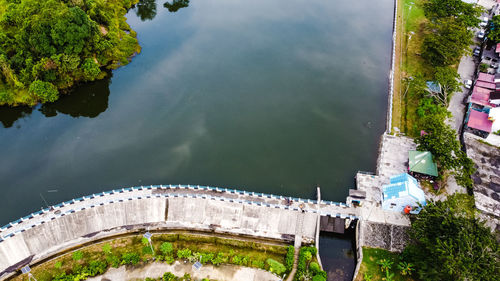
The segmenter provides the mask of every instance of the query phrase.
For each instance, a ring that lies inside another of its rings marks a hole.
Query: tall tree
[[[497,15],[492,18],[489,30],[488,38],[493,41],[493,42],[498,43],[500,42],[500,15]]]
[[[403,252],[405,259],[412,262],[416,266],[416,270],[421,280],[438,281],[474,280],[481,281],[497,280],[500,275],[499,264],[500,251],[496,239],[488,228],[474,216],[473,205],[473,200],[470,196],[463,194],[456,194],[449,197],[446,201],[430,202],[412,222],[410,231],[411,243]]]
[[[451,17],[459,21],[467,27],[474,27],[478,25],[480,21],[478,18],[483,10],[479,7],[471,4],[466,3],[462,0],[428,0],[424,5],[424,10],[426,17],[434,21],[443,18]]]
[[[436,100],[446,108],[448,107],[448,104],[452,94],[460,89],[460,84],[459,80],[460,76],[454,68],[448,66],[446,67],[437,67],[435,74],[435,79],[441,86],[442,92],[434,95],[433,96]]]
[[[462,24],[450,17],[441,19],[429,25],[429,29],[430,33],[425,37],[423,44],[423,57],[431,64],[435,66],[447,66],[457,64],[462,56],[470,52],[469,47],[472,43],[472,33]]]

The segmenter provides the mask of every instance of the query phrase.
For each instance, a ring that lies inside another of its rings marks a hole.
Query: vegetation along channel
[[[0,149],[1,225],[30,213],[73,198],[116,188],[157,184],[184,184],[217,186],[296,197],[315,198],[317,185],[321,187],[321,199],[343,202],[355,183],[353,178],[359,170],[375,171],[380,138],[386,126],[388,75],[390,70],[394,0],[369,1],[283,0],[270,1],[190,0],[0,0]],[[227,259],[223,263],[284,272],[280,265],[287,266],[285,246],[271,253],[242,246],[242,254],[210,246],[194,247],[189,255],[178,251],[190,247],[166,236],[152,241],[159,252],[163,242],[172,243],[173,250],[166,255],[180,263],[209,254],[209,259]],[[137,237],[126,242],[111,241],[112,248],[81,249],[82,257],[68,256],[52,261],[49,280],[59,274],[63,280],[62,272],[80,274],[89,262],[107,258],[123,264],[132,264],[137,257],[125,256],[130,252],[139,252],[141,261],[153,257]],[[321,234],[320,255],[329,280],[351,280],[356,266],[355,236],[353,228],[342,235]],[[323,275],[316,262],[315,248],[306,248],[301,255],[304,274]],[[92,271],[101,271],[103,264],[93,263]]]

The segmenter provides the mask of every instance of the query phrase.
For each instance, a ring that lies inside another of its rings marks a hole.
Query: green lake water
[[[33,108],[0,109],[0,153],[1,223],[6,223],[39,209],[47,203],[52,204],[93,193],[116,188],[154,184],[199,184],[310,198],[315,198],[315,187],[320,184],[323,199],[345,201],[349,188],[354,188],[354,177],[357,170],[374,171],[379,139],[385,127],[392,36],[393,0],[309,0],[242,1],[220,0],[196,0],[172,13],[162,6],[164,2],[148,0],[127,15],[129,24],[137,32],[142,51],[130,64],[117,70],[107,79],[81,86],[55,103]],[[351,246],[350,237],[324,236],[325,246],[320,252],[329,260]],[[352,271],[353,257],[345,254],[342,259]],[[336,261],[325,266],[332,272],[339,269]]]

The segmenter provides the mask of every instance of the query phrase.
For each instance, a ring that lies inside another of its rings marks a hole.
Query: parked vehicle
[[[475,56],[479,56],[480,54],[481,49],[478,47],[476,47],[473,52],[474,57]]]
[[[489,21],[488,17],[483,17],[482,16],[481,21],[479,25],[482,27],[486,27],[488,25],[488,21]]]
[[[477,33],[477,37],[480,39],[484,39],[485,35],[485,31],[483,30],[481,30]]]
[[[464,80],[464,87],[468,89],[470,89],[472,86],[472,80],[466,79],[468,80]]]

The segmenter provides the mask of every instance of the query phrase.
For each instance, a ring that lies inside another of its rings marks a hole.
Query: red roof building
[[[480,81],[478,80],[475,85],[479,87],[486,88],[486,89],[495,90],[496,88],[496,87],[495,83],[486,82],[484,81]]]
[[[470,109],[468,118],[467,127],[481,131],[489,133],[491,132],[493,122],[488,119],[488,114],[484,112],[482,112],[472,109]]]
[[[492,92],[492,90],[476,86],[473,88],[473,92],[484,93],[490,94],[488,93]]]
[[[500,53],[500,44],[499,42],[496,46],[496,53]]]
[[[478,77],[477,81],[481,81],[491,83],[495,83],[495,75],[484,73],[480,72]]]
[[[480,105],[490,107],[496,107],[496,105],[490,103],[490,93],[489,91],[485,93],[486,92],[481,92],[476,90],[476,88],[475,87],[472,94],[470,97],[469,102]]]

